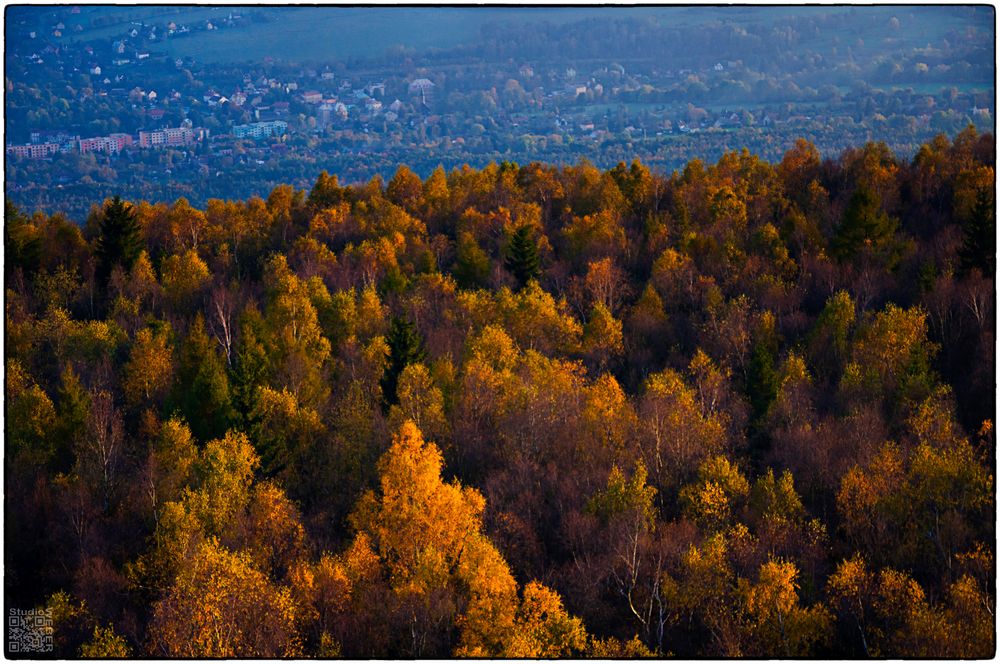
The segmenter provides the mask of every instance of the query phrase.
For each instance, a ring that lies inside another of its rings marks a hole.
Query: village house
[[[318,127],[324,127],[328,125],[332,119],[334,106],[330,103],[324,102],[317,109],[316,119]]]
[[[418,78],[411,82],[408,87],[409,93],[415,95],[424,95],[426,96],[433,92],[435,85],[433,82],[426,78]]]

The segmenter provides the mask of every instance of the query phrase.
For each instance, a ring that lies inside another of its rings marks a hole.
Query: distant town
[[[883,140],[904,156],[938,132],[953,133],[970,124],[991,130],[995,111],[985,35],[960,29],[962,15],[949,16],[958,26],[927,48],[907,50],[899,37],[883,39],[880,58],[862,66],[869,45],[847,39],[800,63],[796,76],[769,74],[769,58],[787,58],[782,49],[749,51],[739,42],[760,43],[759,35],[735,35],[711,23],[683,32],[696,45],[673,58],[644,57],[641,47],[632,57],[596,56],[578,42],[596,26],[586,21],[564,27],[496,27],[479,52],[472,46],[437,52],[404,51],[384,57],[301,65],[268,57],[251,64],[203,62],[192,56],[172,56],[172,45],[223,39],[262,24],[279,33],[286,14],[264,8],[240,8],[206,20],[154,17],[104,28],[75,7],[50,8],[48,23],[12,15],[7,25],[7,193],[23,206],[85,215],[85,201],[115,192],[156,199],[266,195],[268,187],[283,181],[307,188],[323,168],[350,182],[390,176],[398,163],[410,164],[424,177],[439,164],[449,168],[504,160],[570,163],[585,157],[605,167],[638,157],[656,169],[669,172],[695,155],[712,161],[726,150],[744,148],[776,160],[800,137],[807,137],[828,156],[867,140]],[[854,19],[846,14],[762,24],[761,34],[792,30],[784,39],[803,41],[810,30],[845,30]],[[869,21],[860,32],[892,33],[900,20],[886,12]],[[532,53],[539,39],[566,54],[559,59]]]

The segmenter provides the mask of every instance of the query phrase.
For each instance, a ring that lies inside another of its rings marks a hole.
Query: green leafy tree
[[[465,288],[472,288],[485,286],[489,277],[490,269],[490,261],[488,255],[481,249],[474,236],[468,232],[464,232],[459,235],[457,246],[457,258],[454,270],[454,275],[459,285]]]
[[[330,175],[325,170],[320,173],[317,179],[307,198],[307,204],[314,209],[320,210],[336,206],[344,198],[344,190],[339,186],[339,182],[336,175]]]
[[[132,656],[132,651],[123,637],[115,633],[113,627],[109,625],[106,629],[95,625],[93,636],[89,642],[82,645],[80,649],[80,657],[90,659],[109,659],[128,658]]]
[[[21,368],[20,364],[15,361],[8,364],[6,379],[6,405],[8,445],[7,449],[10,456],[28,460],[34,464],[42,465],[51,461],[52,453],[50,440],[53,428],[57,421],[55,407],[45,391],[34,382],[31,376]]]
[[[263,386],[258,392],[255,409],[251,414],[253,422],[252,435],[261,459],[262,471],[268,476],[278,475],[286,480],[286,486],[297,486],[297,480],[308,470],[304,461],[306,452],[310,446],[321,434],[322,425],[317,414],[312,410],[299,404],[294,394],[286,390],[277,391]]]
[[[726,526],[736,510],[745,500],[749,494],[750,488],[749,484],[739,468],[725,457],[720,455],[711,457],[700,465],[696,481],[683,487],[679,495],[685,514],[708,530],[719,530]]]
[[[808,335],[806,341],[811,366],[822,375],[833,377],[835,373],[839,372],[848,354],[851,340],[850,336],[856,321],[856,303],[846,291],[840,290],[829,297],[814,326]]]
[[[268,328],[273,335],[275,351],[272,355],[275,371],[276,384],[289,388],[304,403],[315,405],[324,401],[328,390],[324,377],[324,367],[330,356],[331,349],[330,342],[323,334],[317,307],[325,308],[330,301],[330,294],[319,278],[300,279],[289,267],[285,256],[278,254],[268,262],[263,280],[269,292],[266,313]]]
[[[41,262],[43,248],[42,239],[36,227],[30,223],[27,217],[8,199],[5,203],[4,225],[5,229],[5,256],[8,279],[12,269],[20,267],[26,275],[31,275],[37,270]]]

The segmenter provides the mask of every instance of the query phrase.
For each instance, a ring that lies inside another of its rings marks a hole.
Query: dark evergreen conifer
[[[97,277],[100,283],[106,283],[114,267],[119,264],[126,270],[130,269],[144,249],[140,226],[136,214],[130,205],[117,196],[106,204],[100,224],[96,250],[97,264]]]
[[[881,209],[880,201],[873,191],[863,184],[856,189],[849,202],[842,222],[831,244],[836,258],[843,260],[852,258],[864,249],[880,254],[887,250],[891,250],[898,222]]]
[[[259,387],[266,384],[271,371],[271,364],[268,348],[266,326],[260,313],[254,307],[245,311],[241,319],[240,336],[240,344],[236,353],[236,360],[232,372],[232,400],[234,408],[234,416],[238,424],[245,432],[251,429],[251,415],[257,403],[257,395]]]
[[[978,268],[986,277],[993,278],[995,271],[996,239],[994,202],[988,190],[983,189],[978,192],[975,205],[970,216],[963,229],[963,244],[959,252],[962,271],[966,272]]]
[[[507,268],[518,281],[518,289],[523,288],[530,280],[538,278],[541,273],[537,244],[531,228],[525,224],[516,230],[511,239],[505,264]]]
[[[66,472],[71,468],[73,461],[73,441],[83,432],[90,407],[90,396],[73,369],[72,364],[67,363],[61,376],[61,381],[57,391],[57,417],[52,435],[54,451],[53,465],[60,472]]]
[[[777,395],[779,384],[779,380],[775,367],[775,350],[774,345],[764,340],[759,340],[753,344],[750,361],[747,370],[746,391],[751,405],[753,418],[756,425],[760,425]]]
[[[398,402],[396,393],[399,376],[408,365],[422,362],[426,356],[421,335],[413,323],[401,317],[394,317],[391,322],[387,342],[389,349],[387,356],[388,363],[380,383],[382,389],[383,403],[386,408]]]
[[[171,401],[173,408],[184,416],[194,436],[201,442],[223,437],[233,419],[233,414],[229,382],[224,363],[216,350],[213,342],[205,331],[204,319],[199,311],[182,347],[177,380]]]

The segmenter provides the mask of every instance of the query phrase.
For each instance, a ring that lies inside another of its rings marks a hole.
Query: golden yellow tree
[[[756,643],[757,655],[775,657],[808,656],[815,645],[824,642],[829,636],[829,629],[832,617],[822,604],[807,608],[800,607],[798,593],[798,570],[794,563],[777,559],[772,559],[760,566],[758,582],[752,584],[744,579],[740,580],[738,591],[749,619],[748,623],[751,643]]]
[[[371,542],[392,594],[394,606],[379,608],[387,613],[403,611],[411,639],[402,647],[412,655],[424,654],[432,630],[446,629],[449,623],[459,626],[460,634],[456,654],[471,656],[502,656],[509,651],[537,657],[549,653],[567,654],[586,645],[583,625],[563,612],[558,595],[538,584],[527,587],[522,602],[518,601],[517,586],[504,559],[482,532],[482,513],[486,502],[477,490],[441,481],[442,456],[434,443],[425,443],[417,426],[408,420],[399,428],[392,445],[379,462],[380,490],[363,496],[352,518],[362,540]]]
[[[151,650],[155,654],[168,657],[293,657],[299,654],[299,642],[295,624],[295,607],[288,589],[275,587],[261,572],[254,568],[247,553],[231,553],[212,539],[199,545],[166,594],[155,606],[150,631]]]
[[[682,556],[677,570],[663,575],[662,591],[671,609],[671,619],[676,624],[689,625],[696,621],[705,627],[710,635],[710,641],[704,654],[731,657],[744,656],[742,615],[737,606],[736,596],[737,580],[736,574],[729,560],[729,547],[724,533],[717,533],[708,537],[699,545],[692,544]]]
[[[558,594],[534,580],[525,586],[521,605],[516,615],[514,628],[509,641],[500,656],[511,658],[544,658],[549,659],[569,656],[584,649],[587,642],[587,634],[580,619],[570,616],[565,610]]]
[[[722,452],[725,441],[725,430],[721,418],[715,415],[706,416],[703,412],[698,393],[685,383],[680,374],[670,369],[649,376],[640,405],[641,420],[647,442],[644,449],[652,475],[660,486],[675,483],[690,475],[706,457]]]
[[[583,353],[599,371],[603,370],[624,352],[622,322],[614,317],[603,303],[597,302],[592,309],[589,318],[583,329],[582,346]]]
[[[870,643],[872,628],[870,624],[874,617],[872,606],[875,589],[875,582],[864,560],[859,554],[855,553],[852,558],[841,561],[827,582],[827,591],[830,607],[834,610],[843,629],[859,640],[861,649],[865,656],[877,655],[876,643]]]
[[[191,305],[195,296],[207,285],[210,278],[210,273],[207,265],[193,248],[182,253],[173,255],[164,260],[161,270],[161,282],[165,296],[176,309]]]
[[[406,365],[399,377],[396,396],[399,402],[391,406],[389,416],[390,422],[396,429],[407,420],[413,421],[421,431],[425,432],[440,443],[446,438],[449,432],[449,426],[444,410],[444,401],[442,391],[435,383],[428,368],[422,363]]]
[[[738,467],[722,455],[711,457],[702,463],[698,470],[697,480],[681,489],[680,499],[684,507],[685,514],[704,527],[714,530],[722,529],[728,526],[736,508],[740,507],[749,494],[750,486]]]
[[[92,639],[80,647],[80,658],[97,659],[117,659],[128,658],[132,656],[132,651],[124,638],[116,633],[111,625],[105,628],[95,625]]]
[[[123,388],[128,402],[134,406],[163,398],[171,384],[174,367],[171,348],[167,345],[167,332],[163,330],[155,332],[149,327],[138,330],[129,359],[124,368]]]

